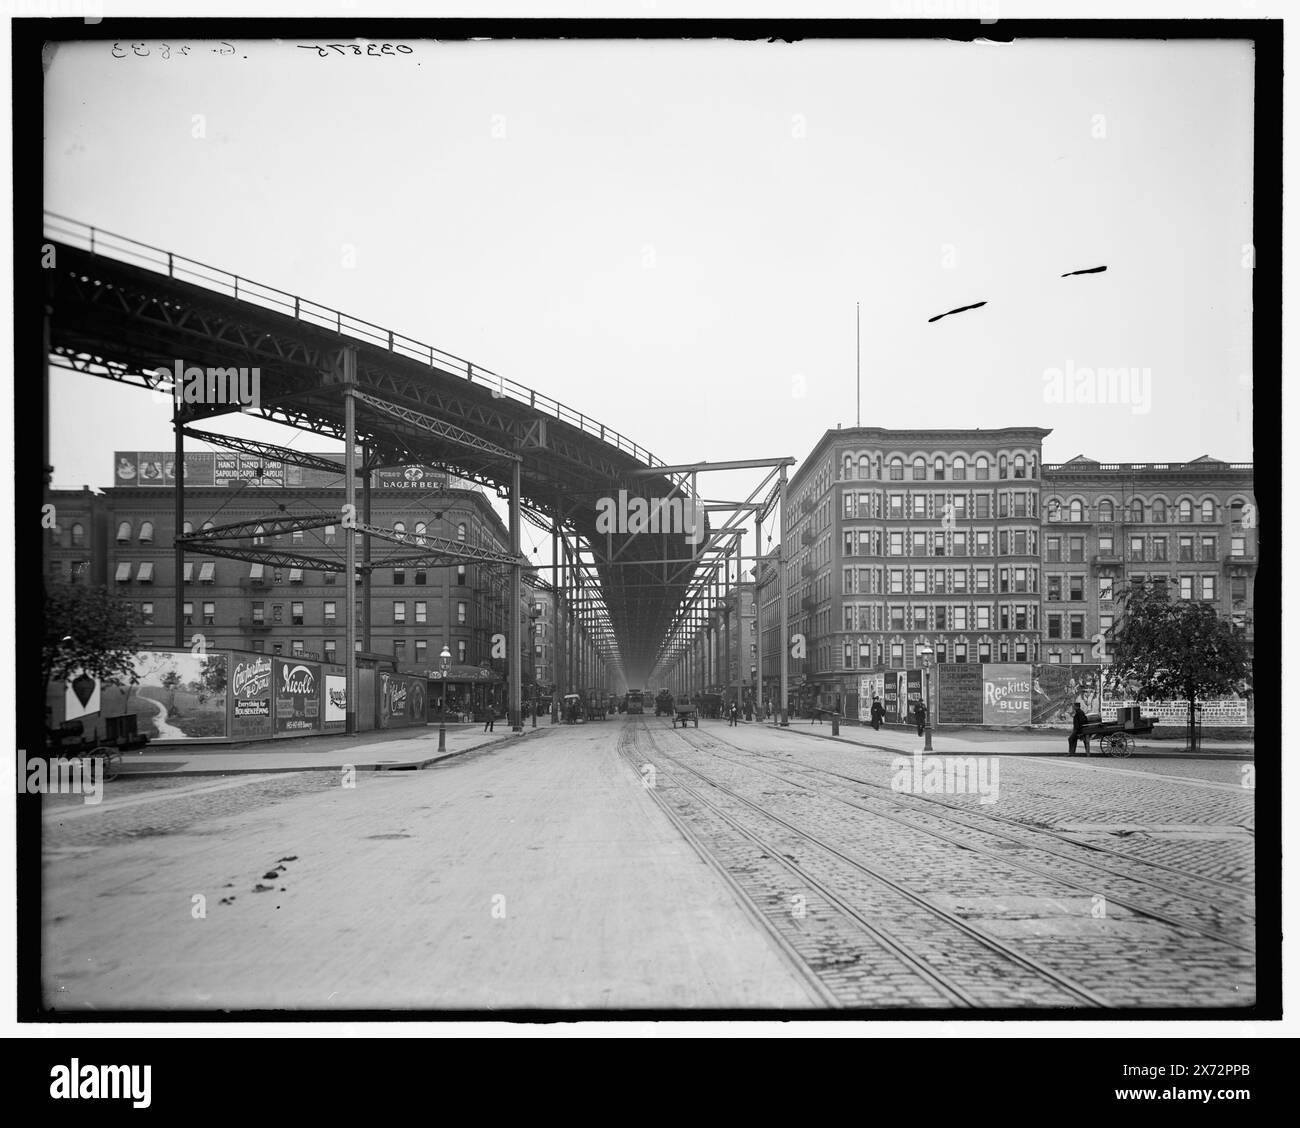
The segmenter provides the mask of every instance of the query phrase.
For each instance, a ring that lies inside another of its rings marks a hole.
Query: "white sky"
[[[237,40],[229,57],[194,42],[192,56],[113,58],[111,43],[62,46],[46,75],[46,196],[49,209],[325,303],[466,357],[587,412],[668,461],[806,455],[826,428],[855,422],[854,301],[862,301],[862,423],[892,427],[1048,426],[1047,461],[1084,453],[1108,461],[1251,459],[1251,272],[1241,264],[1251,236],[1252,51],[1245,42],[1026,41],[1005,45],[919,41],[763,43],[703,42],[418,42],[405,58],[322,57],[287,43]],[[169,410],[143,394],[55,370],[55,484],[108,486],[112,450],[170,447]],[[1044,371],[1068,366],[1150,369],[1150,407],[1044,403]],[[230,430],[320,450],[324,440],[241,419]],[[928,325],[927,317],[982,299],[988,306]],[[1103,264],[1107,274],[1060,279],[1062,272]],[[192,137],[194,115],[204,115],[206,137]]]

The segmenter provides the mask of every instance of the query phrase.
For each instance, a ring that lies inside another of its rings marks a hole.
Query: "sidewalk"
[[[1067,756],[1067,731],[1034,733],[944,727],[932,729],[931,741],[934,754],[972,755],[993,752],[1002,755]],[[841,723],[839,737],[832,736],[830,721],[813,723],[806,718],[792,719],[785,730],[882,750],[910,754],[923,749],[923,740],[913,727],[883,724],[879,732],[869,726]],[[1236,760],[1254,760],[1254,742],[1203,741],[1196,754],[1185,752],[1180,741],[1136,739],[1132,743],[1132,758],[1158,758]],[[763,722],[770,728],[780,728],[775,722]],[[1078,756],[1083,756],[1081,741]],[[1094,749],[1093,758],[1100,758]]]
[[[522,733],[512,735],[508,722],[498,720],[492,733],[484,733],[481,722],[446,725],[446,752],[438,753],[438,726],[382,731],[254,742],[235,747],[216,745],[151,745],[140,751],[124,753],[119,778],[185,775],[220,775],[311,770],[337,771],[347,764],[360,771],[415,770],[441,759],[551,730],[549,720],[540,719],[535,730],[527,723]]]

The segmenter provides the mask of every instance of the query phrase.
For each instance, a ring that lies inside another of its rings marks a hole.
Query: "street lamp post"
[[[925,679],[924,703],[925,711],[924,734],[924,746],[923,751],[933,751],[932,744],[931,721],[930,672],[933,650],[928,646],[922,646],[919,651],[921,656]]]
[[[446,751],[446,732],[445,728],[448,666],[451,656],[448,646],[444,645],[440,655],[442,675],[442,693],[438,751],[441,753]]]

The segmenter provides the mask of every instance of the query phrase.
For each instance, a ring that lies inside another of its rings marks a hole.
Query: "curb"
[[[112,782],[140,778],[165,778],[267,774],[284,774],[298,772],[338,772],[345,764],[321,764],[317,765],[240,767],[166,771],[145,769],[141,771],[122,770]],[[540,726],[538,730],[526,729],[520,734],[511,733],[462,748],[418,760],[398,761],[372,761],[347,765],[358,771],[390,772],[423,770],[429,766],[470,752],[505,743],[513,737],[525,737],[544,731]]]
[[[1110,757],[1099,755],[1078,755],[1071,757],[1068,752],[1015,752],[999,751],[996,755],[1017,756],[1036,756],[1041,758],[1116,759],[1165,759],[1254,762],[1254,753],[1209,752],[1188,753],[1181,751],[1134,750],[1128,757]],[[906,751],[857,741],[845,737],[794,729],[790,726],[767,724],[767,728],[788,734],[802,735],[896,755],[907,755]],[[931,750],[930,755],[952,754]],[[978,755],[982,753],[971,752],[964,755]]]

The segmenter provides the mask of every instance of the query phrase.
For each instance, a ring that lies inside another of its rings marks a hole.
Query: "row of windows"
[[[1162,498],[1147,503],[1140,499],[1131,499],[1122,511],[1123,520],[1130,523],[1170,523],[1170,505]],[[1213,498],[1205,498],[1197,506],[1191,499],[1180,499],[1173,509],[1175,523],[1193,523],[1199,515],[1200,524],[1218,524],[1221,519],[1219,506]],[[1081,522],[1085,520],[1088,507],[1083,500],[1075,498],[1066,503],[1058,498],[1051,498],[1044,504],[1048,522],[1062,521]],[[1116,513],[1115,503],[1108,498],[1097,502],[1095,520],[1100,523],[1114,522]],[[1246,503],[1235,499],[1228,508],[1228,515],[1235,527],[1241,524]]]
[[[881,605],[869,604],[843,607],[843,629],[849,631],[913,630],[965,630],[969,629],[1038,630],[1038,606],[1033,603],[1011,604],[988,604],[970,605],[937,605],[897,604]]]
[[[841,462],[842,478],[848,480],[886,479],[896,481],[903,481],[907,464],[901,455],[893,455],[886,464],[880,454],[876,456],[844,454]],[[967,480],[968,459],[961,455],[953,456],[950,464],[941,454],[928,459],[920,454],[912,458],[910,466],[910,480]],[[999,479],[1037,478],[1037,456],[1018,453],[1013,456],[999,455],[997,462]],[[989,456],[979,454],[968,465],[975,480],[990,480],[992,462]]]
[[[133,521],[124,519],[118,524],[115,540],[120,545],[129,544],[133,537]],[[142,520],[138,532],[138,544],[153,544],[155,523],[150,520]],[[75,523],[70,528],[71,547],[79,547],[84,544],[85,532],[83,524]],[[412,536],[415,544],[424,544],[428,531],[426,522],[420,520],[414,524]],[[264,545],[268,537],[265,526],[260,524],[255,527],[251,541],[255,545]],[[323,540],[326,545],[336,543],[337,532],[335,525],[323,526]],[[288,534],[292,544],[303,544],[305,537],[304,529],[290,530]],[[396,520],[393,524],[394,534],[404,539],[407,535],[406,523]],[[456,539],[462,543],[467,540],[467,525],[463,522],[456,525]],[[193,522],[185,521],[182,527],[182,536],[193,533]],[[273,543],[281,540],[285,534],[273,533],[269,535]],[[201,525],[204,531],[214,528],[214,523],[210,520]],[[363,534],[355,533],[356,540],[360,544]]]
[[[863,519],[878,518],[900,519],[909,517],[953,521],[965,521],[973,515],[975,519],[990,519],[995,515],[1002,518],[1037,516],[1037,495],[1030,491],[1014,491],[941,493],[901,492],[884,494],[860,492],[844,492],[842,499],[843,517]]]
[[[891,568],[886,571],[879,568],[848,567],[842,570],[842,594],[925,593],[938,594],[993,593],[995,581],[999,592],[1037,592],[1039,588],[1039,568],[1032,566],[1004,566],[997,568],[915,569]]]
[[[301,568],[280,569],[276,568],[268,569],[260,563],[254,563],[249,566],[248,580],[264,585],[280,585],[286,581],[297,586],[310,583],[308,574]],[[114,576],[115,583],[131,583],[133,578],[133,565],[135,565],[134,582],[149,584],[154,580],[154,561],[119,561]],[[194,562],[185,562],[182,582],[209,584],[216,583],[215,561],[199,562],[197,574]],[[412,575],[413,585],[428,585],[428,569],[414,569]],[[392,569],[392,586],[402,586],[406,584],[407,569]],[[89,567],[89,561],[76,561],[72,570],[72,582],[77,582],[77,578]],[[466,565],[456,565],[456,584],[463,587],[467,584]],[[321,572],[321,583],[328,586],[336,583],[338,574],[333,572]]]
[[[875,644],[876,661],[871,661],[872,646],[868,643],[845,643],[843,649],[843,668],[857,668],[868,669],[885,665],[883,644]],[[940,664],[949,663],[965,664],[970,660],[971,651],[968,642],[941,640],[933,644],[935,662]],[[1012,641],[1004,641],[997,644],[998,662],[1028,662],[1031,648],[1030,640],[1017,639]],[[905,663],[905,643],[895,642],[888,646],[888,665],[893,668],[903,668]],[[994,645],[990,640],[975,643],[974,660],[982,663],[993,662]]]
[[[940,557],[993,556],[994,542],[992,530],[885,530],[846,530],[843,535],[843,556],[929,556]],[[1033,529],[1011,531],[1003,530],[1007,538],[998,542],[1008,546],[1004,554],[1037,555],[1037,534]]]

